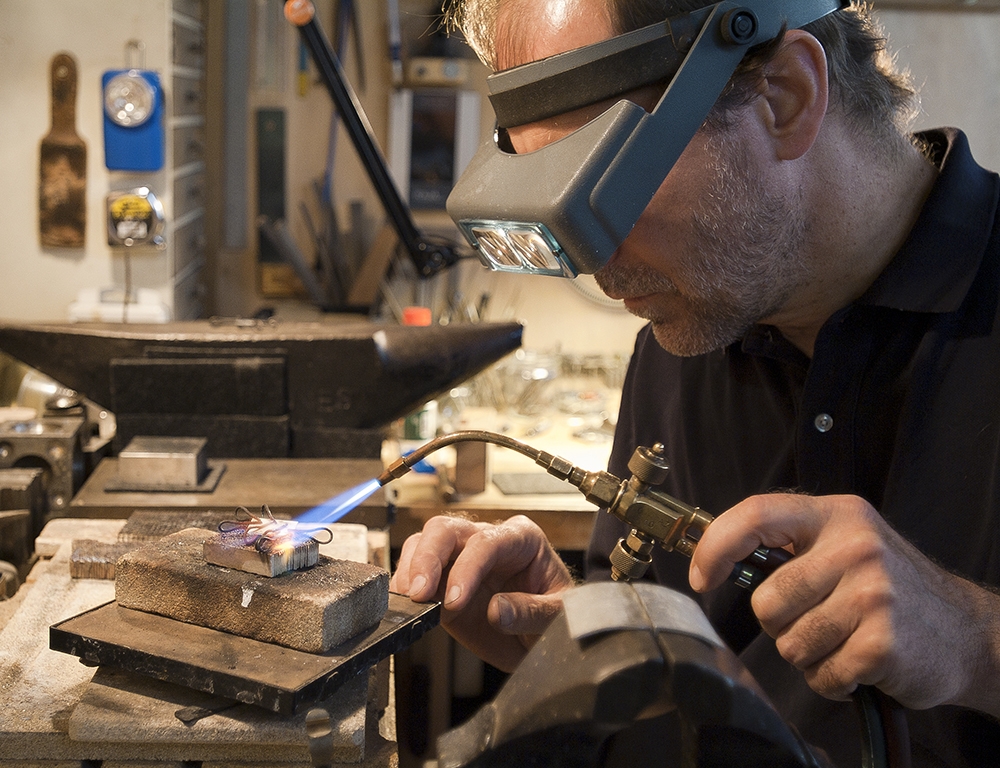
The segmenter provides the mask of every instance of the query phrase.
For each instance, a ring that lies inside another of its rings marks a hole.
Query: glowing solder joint
[[[265,503],[257,517],[244,507],[237,508],[236,514],[247,518],[220,522],[218,527],[219,533],[204,543],[204,556],[207,563],[270,577],[314,566],[319,560],[319,545],[330,542],[333,537],[332,531],[323,525],[276,519]]]

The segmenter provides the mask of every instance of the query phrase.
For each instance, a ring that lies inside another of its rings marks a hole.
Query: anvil
[[[360,321],[255,323],[249,325],[205,320],[160,325],[82,324],[33,324],[0,326],[0,349],[115,413],[117,421],[116,447],[121,449],[134,435],[207,436],[210,455],[236,457],[377,457],[381,437],[376,431],[495,362],[520,345],[522,328],[518,323],[491,323],[420,326],[377,325]]]

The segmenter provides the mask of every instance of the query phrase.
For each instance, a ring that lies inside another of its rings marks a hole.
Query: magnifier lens
[[[511,245],[522,261],[540,269],[550,269],[558,266],[558,261],[540,235],[532,231],[512,231],[507,232]]]
[[[483,261],[489,268],[501,271],[564,276],[573,276],[577,273],[567,262],[556,240],[542,224],[493,221],[462,221],[461,225],[471,236]]]
[[[481,251],[495,266],[502,268],[520,268],[521,262],[516,253],[502,231],[494,231],[485,229],[481,227],[476,227],[472,230],[477,240]]]

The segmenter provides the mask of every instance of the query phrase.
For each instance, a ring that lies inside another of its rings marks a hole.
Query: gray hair
[[[898,70],[887,48],[887,41],[867,2],[858,1],[841,11],[826,16],[802,28],[820,41],[826,51],[831,92],[831,107],[840,110],[852,126],[870,136],[885,139],[900,138],[916,112],[917,98],[907,74]],[[496,68],[498,48],[511,42],[497,39],[496,22],[502,5],[517,3],[526,13],[531,0],[445,0],[445,26],[460,31],[469,45],[487,65]],[[732,112],[752,99],[766,67],[778,46],[773,43],[754,48],[743,60],[709,117],[707,127],[725,127]],[[704,0],[605,0],[614,31],[619,34],[658,22],[671,15],[704,7]]]

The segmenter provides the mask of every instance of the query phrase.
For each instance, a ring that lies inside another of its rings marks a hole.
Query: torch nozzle
[[[391,481],[400,477],[406,474],[411,470],[410,466],[406,464],[405,457],[401,457],[390,464],[377,479],[379,485],[384,486]]]

